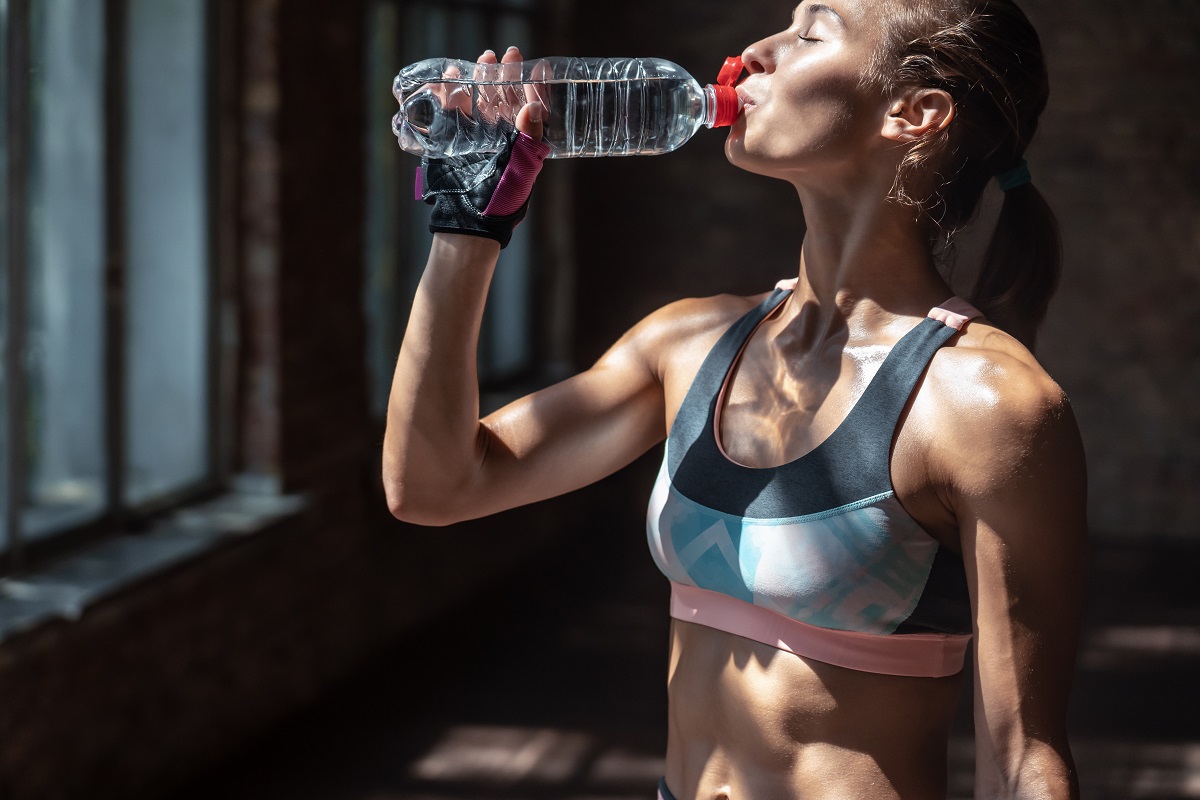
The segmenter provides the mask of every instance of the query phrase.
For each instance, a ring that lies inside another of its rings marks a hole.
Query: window
[[[445,56],[474,60],[485,48],[500,49],[514,44],[527,54],[534,53],[534,0],[499,0],[471,2],[376,0],[369,4],[367,85],[368,89],[368,191],[366,305],[368,319],[372,409],[380,420],[385,415],[391,379],[412,300],[432,239],[427,229],[429,208],[411,199],[418,159],[400,150],[389,126],[397,107],[390,93],[392,79],[402,66],[430,57]],[[534,367],[533,328],[534,261],[530,246],[530,220],[517,228],[512,240],[503,253],[491,288],[481,334],[479,368],[481,385],[494,384],[522,375]]]
[[[10,568],[21,565],[21,552],[67,534],[112,529],[126,519],[157,510],[212,484],[215,475],[212,295],[208,134],[208,3],[187,0],[0,0],[4,70],[0,82],[5,104],[2,164],[3,247],[0,251],[0,305],[3,311],[0,424],[0,549]]]

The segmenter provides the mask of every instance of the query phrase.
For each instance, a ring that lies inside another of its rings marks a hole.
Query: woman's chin
[[[752,172],[759,172],[761,167],[759,163],[760,159],[756,158],[754,153],[748,151],[745,145],[744,131],[734,127],[725,141],[724,150],[725,156],[730,163],[738,168]]]
[[[747,150],[742,139],[731,133],[725,144],[725,155],[730,164],[744,171],[768,177],[780,178],[783,172],[778,163],[772,159],[768,159]]]

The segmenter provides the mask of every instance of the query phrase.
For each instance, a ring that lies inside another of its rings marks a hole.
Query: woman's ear
[[[945,90],[924,88],[911,90],[895,100],[889,108],[881,133],[885,138],[900,142],[912,142],[932,133],[945,129],[955,116],[955,105],[952,97]]]

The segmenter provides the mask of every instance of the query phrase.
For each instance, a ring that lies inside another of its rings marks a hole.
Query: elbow
[[[428,527],[443,527],[480,516],[474,501],[481,495],[476,473],[453,458],[438,462],[431,460],[408,458],[385,451],[381,476],[389,512],[397,519],[407,523]]]
[[[390,485],[385,485],[385,492],[390,513],[399,521],[411,524],[428,527],[440,527],[450,523],[443,519],[429,507],[419,501],[401,487]]]
[[[399,521],[425,527],[445,527],[466,518],[451,514],[454,504],[436,501],[428,492],[416,491],[400,482],[384,480],[384,486],[389,512]]]

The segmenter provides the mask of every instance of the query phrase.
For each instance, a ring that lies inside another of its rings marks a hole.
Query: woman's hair
[[[958,231],[974,218],[983,190],[992,178],[1019,165],[1036,129],[1049,92],[1045,64],[1038,35],[1022,11],[1010,0],[892,0],[885,4],[884,39],[863,81],[890,97],[905,89],[924,87],[946,90],[955,101],[955,117],[947,127],[915,143],[902,160],[891,194],[892,200],[914,208],[925,225],[932,249],[946,253]],[[995,232],[970,299],[993,322],[1032,348],[1061,271],[1061,241],[1056,218],[1037,188],[1028,183],[1006,191]]]

